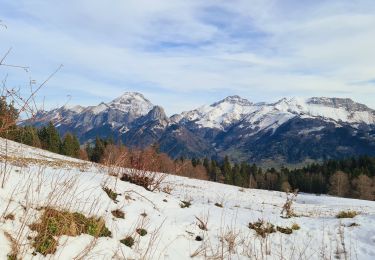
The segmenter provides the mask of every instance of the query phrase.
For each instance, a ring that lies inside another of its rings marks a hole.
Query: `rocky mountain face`
[[[39,126],[52,121],[63,135],[68,131],[76,133],[82,142],[90,142],[97,136],[105,137],[112,136],[116,139],[121,139],[124,144],[133,147],[145,147],[155,143],[159,144],[161,150],[176,158],[180,156],[193,157],[214,157],[221,158],[227,154],[234,159],[266,164],[270,162],[281,164],[287,163],[296,164],[306,161],[353,156],[366,154],[375,156],[375,111],[364,105],[357,103],[350,99],[315,97],[307,99],[295,98],[284,98],[275,103],[253,103],[238,96],[230,96],[220,101],[169,117],[165,113],[162,107],[154,105],[141,94],[128,92],[109,103],[102,103],[97,106],[83,107],[78,106],[70,108],[64,107],[47,112],[39,113],[35,121],[29,123]]]

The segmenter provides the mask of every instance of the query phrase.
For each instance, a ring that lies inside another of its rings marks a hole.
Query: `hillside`
[[[43,215],[48,224],[46,230],[56,235],[39,247],[39,251],[50,247],[57,240],[56,251],[45,256],[50,259],[249,259],[375,259],[375,202],[357,200],[307,194],[299,194],[292,206],[296,216],[289,218],[281,218],[281,211],[286,199],[286,193],[261,190],[245,189],[221,184],[168,175],[161,186],[162,191],[148,191],[142,187],[120,180],[114,176],[118,173],[135,173],[131,170],[110,168],[50,153],[45,151],[0,139],[1,155],[1,182],[5,178],[5,185],[0,190],[0,259],[5,259],[15,252],[20,259],[44,259],[43,255],[34,248],[38,237],[37,227]],[[101,236],[92,236],[92,225],[84,232],[72,232],[78,230],[73,221],[66,228],[67,235],[58,235],[60,226],[56,223],[65,222],[65,218],[52,219],[57,210],[73,219],[78,216],[83,222],[84,216],[75,213],[81,213],[86,217],[94,216],[102,218],[108,230]],[[262,237],[249,227],[249,223],[254,223],[260,219],[279,227],[278,231]],[[339,211],[356,210],[359,214],[353,218],[335,218]],[[291,234],[282,234],[280,227],[287,228],[297,223],[300,228]],[[119,241],[129,236],[134,237],[134,245],[130,248]],[[198,218],[207,223],[207,230],[200,230]],[[112,200],[102,188],[109,188],[119,195],[110,193]],[[118,214],[112,215],[113,210],[124,213],[124,219]],[[46,219],[46,212],[51,213]]]
[[[174,158],[184,157],[195,158],[211,157],[221,159],[226,155],[237,161],[245,161],[265,165],[271,161],[277,166],[288,164],[295,165],[308,161],[318,161],[362,155],[375,155],[375,110],[347,98],[328,98],[324,97],[300,98],[284,98],[274,103],[254,103],[238,96],[230,96],[210,105],[205,105],[198,108],[168,117],[161,106],[154,105],[140,93],[128,92],[108,103],[102,103],[97,106],[83,107],[63,107],[49,111],[41,111],[34,120],[27,123],[37,126],[44,125],[52,121],[62,135],[68,132],[75,133],[82,143],[91,142],[97,137],[112,137],[123,142],[127,147],[143,148],[158,142],[161,150]]]

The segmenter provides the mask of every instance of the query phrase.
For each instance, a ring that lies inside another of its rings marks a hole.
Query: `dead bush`
[[[296,190],[292,193],[287,192],[287,198],[285,204],[283,205],[281,213],[282,217],[286,218],[290,218],[296,216],[296,215],[293,210],[292,206],[294,201],[295,201],[298,194],[298,190]]]
[[[200,229],[204,231],[208,231],[208,226],[207,228],[208,220],[208,216],[202,217],[203,218],[198,218],[196,215],[195,217],[197,220],[198,221],[197,224]]]

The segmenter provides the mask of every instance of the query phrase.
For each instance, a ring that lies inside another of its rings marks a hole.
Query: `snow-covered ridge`
[[[301,117],[320,118],[325,120],[339,123],[342,122],[352,124],[375,124],[375,111],[362,104],[356,103],[350,99],[332,98],[319,98],[315,97],[311,98],[284,98],[274,103],[260,103],[254,104],[247,100],[237,96],[233,96],[224,99],[209,106],[203,106],[197,109],[183,113],[178,117],[178,121],[191,121],[203,127],[223,129],[227,126],[238,121],[244,120],[251,124],[250,128],[261,130],[269,128],[276,128],[290,119],[297,116]]]
[[[163,116],[163,121],[178,124],[193,123],[199,128],[206,128],[217,129],[221,131],[225,131],[230,127],[239,122],[244,121],[249,129],[251,134],[264,130],[271,129],[275,130],[281,125],[291,119],[296,117],[305,118],[317,118],[334,123],[338,126],[343,123],[351,124],[354,128],[362,124],[375,125],[375,111],[364,105],[347,98],[331,98],[323,97],[301,98],[283,98],[274,103],[253,103],[239,96],[230,96],[210,105],[204,105],[196,109],[171,116],[167,121]],[[76,126],[87,125],[86,129],[91,129],[99,125],[108,124],[121,128],[139,117],[147,115],[155,106],[147,99],[142,94],[134,92],[125,92],[124,94],[110,102],[106,103],[101,103],[96,106],[83,107],[79,106],[71,107],[66,106],[47,112],[41,113],[40,120],[43,122],[53,121],[56,125],[60,123],[71,124],[75,124]],[[107,118],[100,115],[111,113]],[[99,121],[93,119],[97,116],[101,118]],[[126,116],[126,122],[123,121]]]

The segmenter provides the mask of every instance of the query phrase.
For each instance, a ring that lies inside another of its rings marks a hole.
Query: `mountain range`
[[[33,121],[27,122],[36,126],[44,125],[52,121],[62,135],[68,132],[76,133],[82,143],[93,141],[96,136],[105,137],[111,136],[116,140],[121,140],[126,146],[142,148],[157,143],[162,151],[175,158],[182,157],[206,157],[223,158],[226,154],[234,161],[246,161],[267,165],[298,164],[313,161],[361,155],[375,155],[375,110],[347,98],[314,97],[310,98],[284,98],[274,103],[254,103],[238,96],[230,96],[215,103],[168,117],[161,106],[154,105],[140,93],[128,92],[108,103],[85,107],[79,106],[70,107],[66,106],[48,111],[40,111]]]

